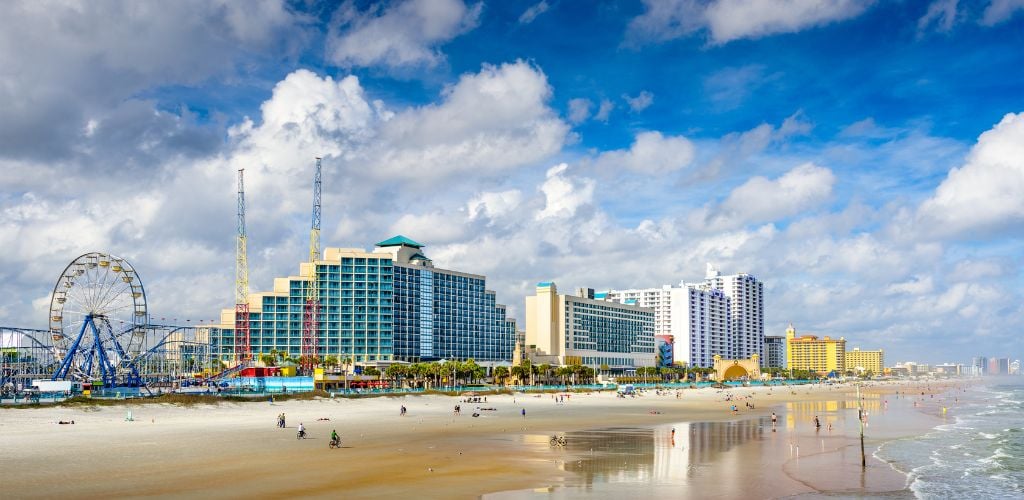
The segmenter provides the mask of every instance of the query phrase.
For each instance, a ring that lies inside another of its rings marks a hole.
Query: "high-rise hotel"
[[[673,349],[675,361],[698,367],[712,367],[715,354],[727,359],[747,358],[756,353],[764,361],[763,306],[763,284],[748,273],[723,276],[709,265],[705,281],[697,284],[682,283],[678,286],[666,285],[660,288],[613,290],[597,295],[607,300],[650,308],[655,312],[655,334],[661,336],[671,336],[674,341]]]
[[[579,289],[575,295],[560,295],[554,282],[542,282],[537,284],[535,295],[526,297],[526,344],[535,351],[531,358],[535,363],[549,363],[559,365],[577,364],[620,372],[631,372],[640,367],[654,366],[656,359],[654,329],[655,314],[652,310],[631,304],[620,304],[596,298],[592,289]]]
[[[423,252],[423,245],[400,235],[377,244],[373,251],[348,248],[326,248],[322,259],[316,262],[321,302],[317,347],[317,356],[350,358],[358,365],[383,366],[396,361],[409,362],[450,359],[473,359],[486,365],[508,364],[511,360],[516,329],[514,320],[507,318],[505,306],[497,303],[494,292],[487,290],[485,276],[437,268]],[[309,263],[300,263],[299,275],[275,279],[273,292],[253,293],[249,295],[251,352],[255,355],[268,354],[274,350],[294,356],[300,356],[306,288],[310,280]],[[214,356],[229,362],[235,360],[234,339],[235,310],[222,310],[220,326],[209,329]]]

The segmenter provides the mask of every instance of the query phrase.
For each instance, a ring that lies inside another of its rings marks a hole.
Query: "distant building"
[[[884,363],[884,354],[883,350],[865,350],[863,351],[858,348],[854,348],[853,350],[845,352],[845,371],[854,371],[860,373],[865,373],[869,372],[875,375],[879,375],[883,373]]]
[[[763,284],[753,276],[745,273],[730,275],[722,275],[710,263],[707,267],[705,282],[714,288],[723,291],[731,301],[730,317],[731,321],[732,351],[731,357],[746,359],[757,353],[764,367],[764,317]]]
[[[787,356],[787,364],[789,369],[802,370],[807,370],[821,374],[837,373],[845,371],[845,346],[846,342],[844,338],[834,339],[827,336],[821,338],[811,335],[797,337],[794,327],[790,325],[786,332]]]
[[[782,368],[786,368],[786,338],[783,336],[765,336],[765,359],[763,364],[765,367]]]
[[[657,356],[657,366],[662,367],[672,367],[674,363],[674,350],[673,352],[674,338],[670,335],[655,335],[656,350]]]
[[[977,368],[978,375],[985,375],[988,371],[988,358],[983,356],[979,356],[977,357],[973,357],[971,366]]]
[[[1009,373],[1010,358],[988,358],[988,368],[986,373],[989,375],[1008,375]]]
[[[1010,375],[1021,375],[1021,360],[1017,359],[1010,363],[1009,372]]]
[[[656,360],[654,330],[654,311],[637,305],[623,304],[592,298],[588,296],[559,295],[554,282],[542,282],[537,285],[535,295],[526,297],[526,342],[536,354],[537,360],[560,365],[582,364],[598,370],[604,364],[612,371],[630,372],[639,367],[654,366]]]

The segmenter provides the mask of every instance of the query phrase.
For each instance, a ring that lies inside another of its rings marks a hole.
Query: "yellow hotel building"
[[[855,348],[845,353],[845,366],[847,371],[864,372],[870,372],[876,375],[882,375],[884,368],[884,354],[883,350],[862,350]]]
[[[822,338],[811,335],[797,337],[794,327],[790,324],[786,331],[786,338],[787,366],[792,369],[812,371],[821,374],[826,374],[830,372],[844,372],[846,368],[845,351],[845,338],[833,339],[827,336]]]

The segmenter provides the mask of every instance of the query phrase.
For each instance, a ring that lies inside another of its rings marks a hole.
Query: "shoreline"
[[[504,494],[519,495],[534,488],[553,488],[557,491],[537,494],[558,498],[558,488],[571,491],[591,472],[591,484],[603,484],[606,472],[596,455],[594,471],[586,471],[577,445],[593,434],[644,450],[634,469],[644,473],[658,465],[665,470],[649,474],[665,478],[666,488],[695,487],[707,476],[714,478],[733,464],[779,463],[779,477],[766,477],[779,492],[808,493],[794,484],[815,473],[810,452],[815,436],[805,415],[818,410],[835,424],[851,398],[852,388],[839,386],[794,386],[796,390],[756,387],[684,390],[678,400],[672,390],[625,400],[608,393],[577,393],[560,405],[549,394],[488,395],[489,403],[460,403],[458,398],[431,395],[382,398],[230,403],[184,407],[162,404],[72,408],[47,407],[0,414],[0,467],[19,479],[4,490],[17,498],[69,494],[78,497],[139,496],[172,496],[208,492],[200,483],[236,495],[269,495],[336,496],[340,490],[352,498],[417,495],[469,498],[500,498]],[[794,470],[786,472],[786,444],[779,437],[793,438],[806,451]],[[710,447],[699,449],[682,444],[682,425],[698,433]],[[547,438],[556,433],[576,433],[565,450],[551,449]],[[118,480],[78,480],[72,485],[53,482],[53,477],[88,478],[98,469]],[[780,414],[780,432],[765,431],[763,423],[774,409]],[[328,450],[326,436],[336,427],[343,440],[342,450]],[[869,389],[890,392],[928,384],[883,384]],[[302,420],[314,439],[296,441],[294,427]],[[274,417],[286,412],[289,429],[274,428]],[[679,426],[678,447],[666,440],[672,426]],[[848,448],[837,435],[828,438],[837,450]],[[756,409],[746,409],[740,396],[751,395]],[[638,433],[601,431],[609,428],[644,429]],[[469,416],[477,407],[495,407],[496,411],[481,410],[479,419]],[[680,467],[693,472],[688,478],[675,475]],[[409,407],[408,416],[398,416],[399,404]],[[451,414],[455,403],[463,406],[461,416]],[[87,465],[74,458],[97,455]],[[734,415],[728,408],[734,403],[744,409]],[[57,420],[74,420],[76,425],[56,425]],[[125,422],[126,410],[132,410],[134,422]],[[764,435],[776,440],[759,446]],[[569,455],[579,463],[566,467]],[[730,393],[735,401],[721,401]]]

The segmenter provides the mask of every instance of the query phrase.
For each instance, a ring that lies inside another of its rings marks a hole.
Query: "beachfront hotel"
[[[845,352],[845,370],[861,373],[869,372],[876,375],[882,374],[884,369],[884,354],[883,350],[862,350],[856,348]]]
[[[845,346],[846,342],[844,338],[834,339],[827,336],[821,338],[811,335],[797,337],[793,326],[789,325],[786,331],[787,365],[788,369],[807,370],[821,374],[826,374],[834,372],[840,373],[845,371]]]
[[[623,304],[634,305],[654,310],[655,320],[655,335],[670,336],[673,340],[673,360],[694,367],[712,367],[714,354],[733,359],[734,343],[732,339],[730,299],[720,290],[714,289],[708,283],[694,284],[682,283],[678,286],[667,285],[660,288],[614,290],[596,294],[597,298]]]
[[[317,344],[318,357],[350,358],[358,366],[385,366],[392,363],[450,359],[473,359],[484,365],[510,364],[515,338],[515,321],[507,318],[505,306],[497,303],[494,292],[487,290],[485,276],[436,268],[423,251],[423,245],[401,235],[376,244],[372,252],[354,248],[325,248],[322,259],[316,262],[321,304]],[[295,357],[300,356],[306,288],[310,281],[309,263],[300,263],[298,275],[274,279],[273,291],[249,294],[251,352],[256,356],[276,350]],[[210,328],[212,353],[227,362],[235,361],[234,340],[235,309],[226,309],[221,312],[220,325]]]
[[[582,364],[598,370],[606,365],[608,370],[619,372],[631,372],[640,367],[654,366],[656,360],[654,330],[654,311],[634,304],[622,304],[596,298],[592,289],[579,289],[576,295],[560,295],[554,282],[537,283],[535,295],[526,297],[526,343],[533,353],[530,358],[536,363],[548,363],[560,365]]]
[[[763,284],[746,273],[724,276],[709,264],[705,280],[701,283],[681,283],[677,286],[665,285],[660,288],[613,290],[597,294],[597,298],[654,309],[655,315],[655,335],[672,336],[674,360],[696,367],[712,367],[715,354],[727,359],[747,358],[756,353],[764,360],[763,309]]]
[[[722,290],[731,302],[730,318],[733,347],[732,358],[737,359],[745,359],[757,354],[764,364],[764,323],[763,284],[753,276],[746,273],[723,275],[709,263],[704,281],[715,289]]]
[[[775,368],[786,368],[786,344],[784,336],[765,336],[765,345],[764,349],[765,355],[763,366]]]

